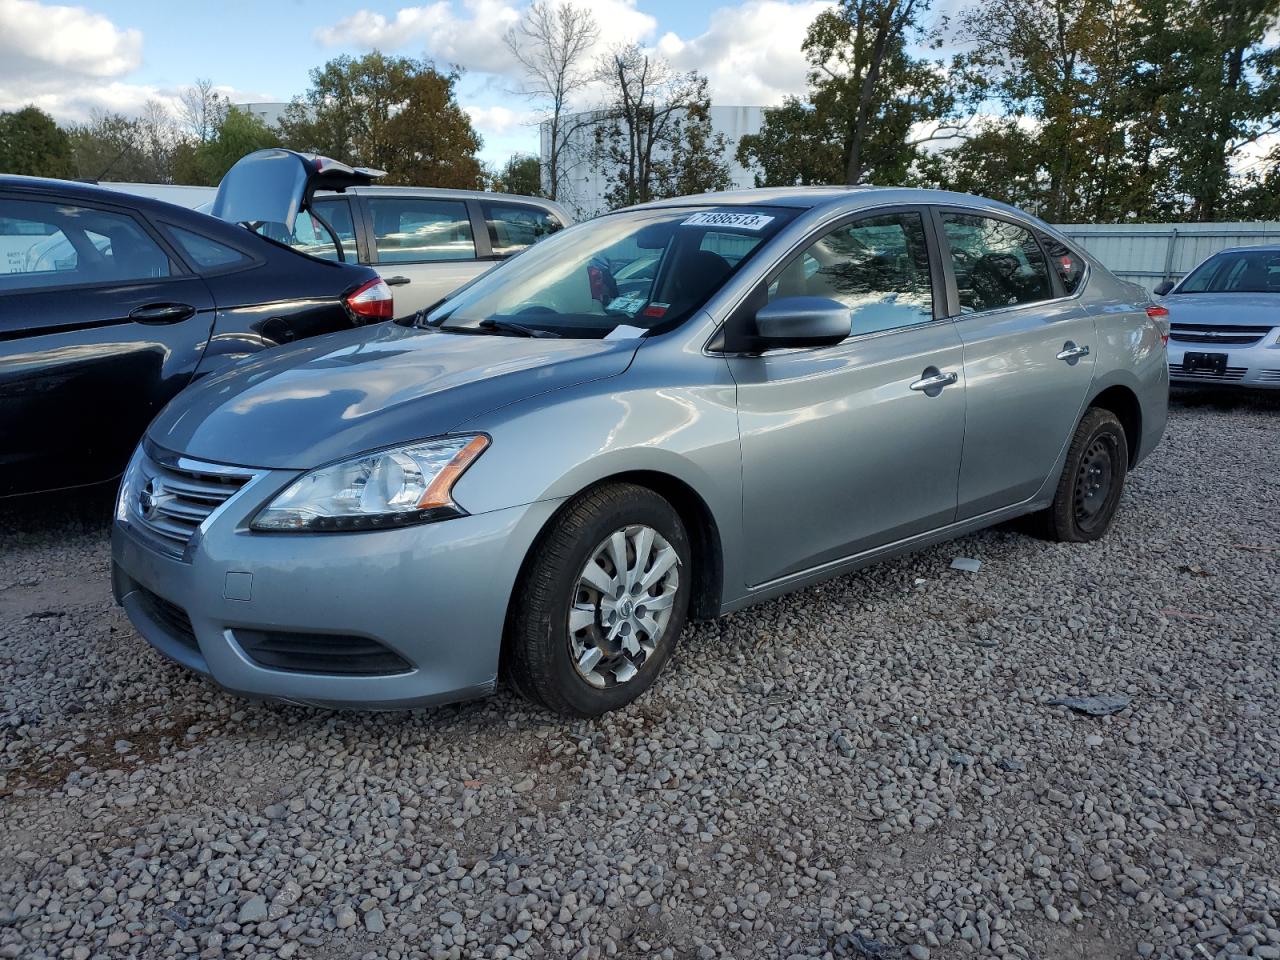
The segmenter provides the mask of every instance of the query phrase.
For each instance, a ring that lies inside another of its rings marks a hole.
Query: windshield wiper
[[[530,327],[511,321],[492,318],[487,318],[479,322],[478,327],[482,329],[499,331],[512,333],[521,336],[535,338],[559,338],[560,334],[548,330]]]

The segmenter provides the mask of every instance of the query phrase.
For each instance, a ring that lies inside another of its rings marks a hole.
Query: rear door
[[[949,310],[963,344],[967,408],[962,462],[959,475],[958,520],[1026,501],[1040,489],[1073,432],[1092,382],[1096,353],[1094,321],[1058,275],[1031,226],[1002,216],[955,207],[935,210],[948,285]]]
[[[153,227],[127,209],[48,195],[0,193],[0,425],[0,496],[108,480],[120,472],[151,418],[190,378],[208,341],[215,306],[204,281],[186,271]]]
[[[405,317],[433,304],[493,266],[487,236],[479,235],[466,199],[390,193],[379,190],[359,196],[371,234],[370,263],[394,290],[396,318]]]

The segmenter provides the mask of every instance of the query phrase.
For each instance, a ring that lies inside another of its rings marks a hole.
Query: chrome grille
[[[1280,369],[1264,369],[1258,375],[1259,381],[1268,382],[1280,382]]]
[[[1212,371],[1201,369],[1193,372],[1184,370],[1181,364],[1169,364],[1169,370],[1171,378],[1217,381],[1237,381],[1243,379],[1247,371],[1247,367],[1226,367],[1224,373],[1220,375]]]
[[[1274,327],[1270,325],[1259,326],[1175,323],[1170,324],[1170,337],[1173,341],[1215,344],[1226,346],[1250,346],[1260,342]]]
[[[256,475],[252,471],[159,454],[153,457],[143,452],[131,467],[127,481],[127,506],[130,520],[139,529],[149,535],[169,553],[179,556],[204,521]]]

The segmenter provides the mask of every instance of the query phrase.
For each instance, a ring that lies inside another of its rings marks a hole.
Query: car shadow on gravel
[[[112,518],[116,486],[114,482],[70,490],[16,497],[0,498],[0,539],[13,533],[22,536],[37,535],[109,534]]]
[[[1210,409],[1228,413],[1280,413],[1280,391],[1270,391],[1201,387],[1175,387],[1171,388],[1170,401],[1172,406],[1190,409]]]

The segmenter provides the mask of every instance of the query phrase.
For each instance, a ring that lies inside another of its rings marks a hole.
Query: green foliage
[[[842,137],[833,118],[817,110],[812,104],[789,96],[780,107],[765,110],[763,125],[759,134],[747,134],[740,139],[737,149],[737,161],[744,166],[756,168],[755,180],[756,186],[818,185],[842,182],[844,171],[844,159],[840,147]]]
[[[0,172],[23,175],[66,178],[74,175],[70,140],[49,115],[33,106],[29,106],[17,111],[0,113]]]
[[[493,191],[528,196],[543,196],[541,180],[541,163],[537,156],[525,154],[513,154],[504,166],[491,177],[487,188]]]
[[[476,155],[482,142],[454,96],[459,73],[440,73],[429,61],[387,56],[376,51],[359,58],[342,55],[311,72],[311,88],[304,97],[295,99],[281,120],[281,131],[285,144],[295,149],[317,152],[353,164],[386,170],[383,183],[475,188],[484,174]]]
[[[246,111],[233,106],[226,110],[225,114],[217,125],[212,139],[197,146],[194,151],[195,171],[201,179],[186,182],[216,185],[235,162],[251,152],[280,145],[279,135],[265,124],[261,119]]]

